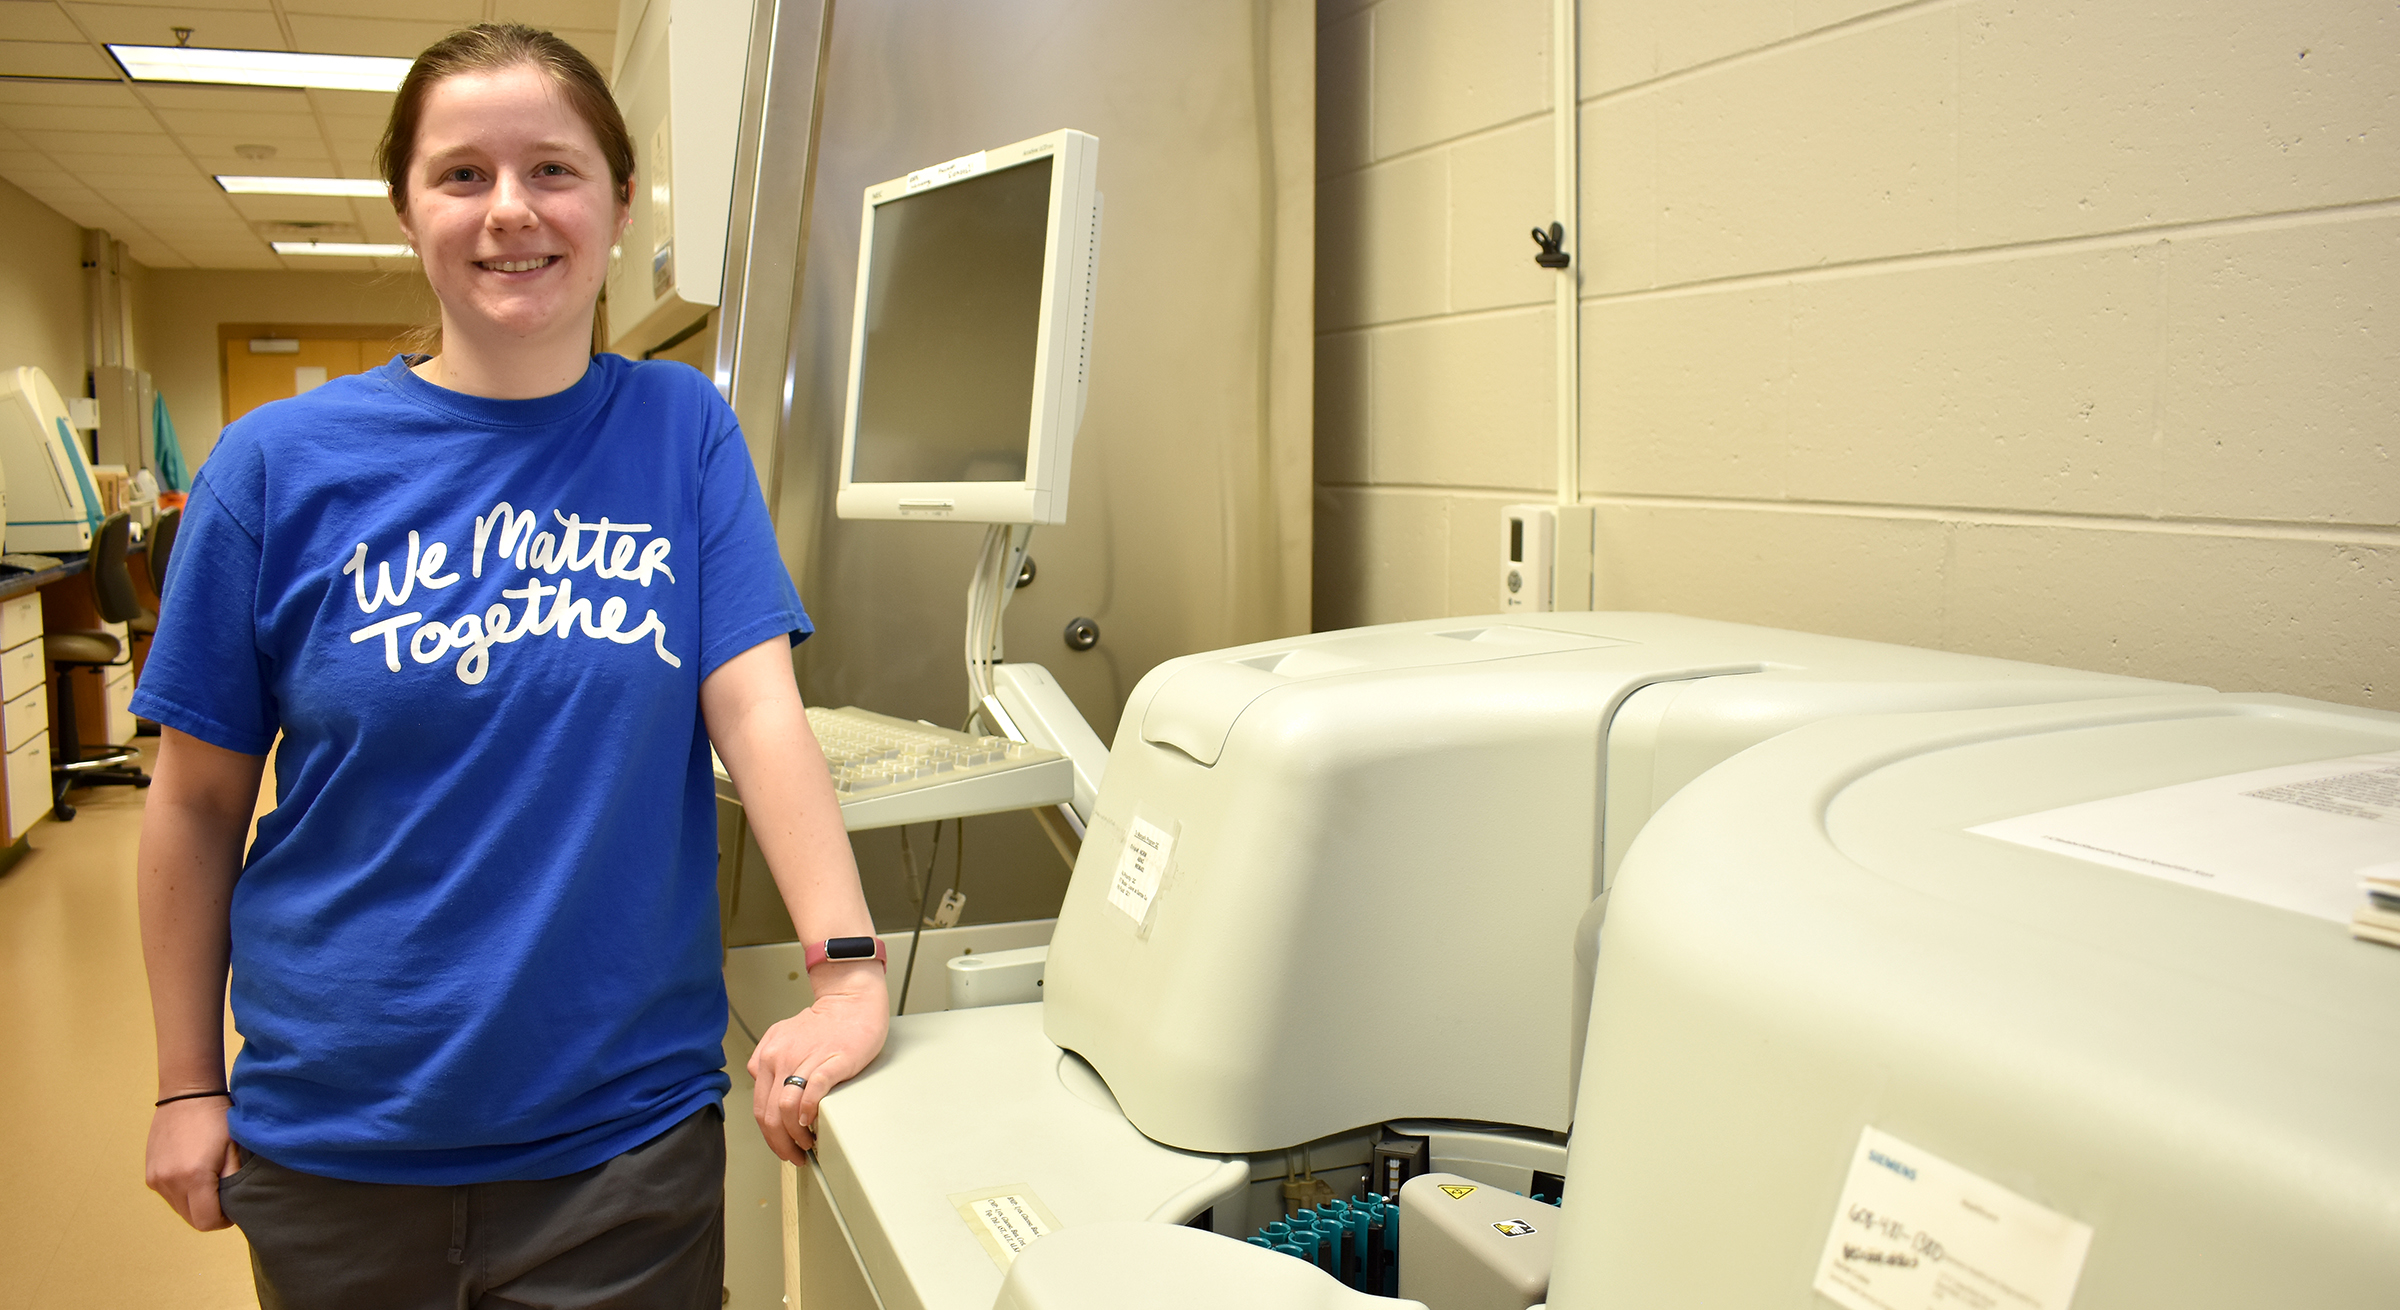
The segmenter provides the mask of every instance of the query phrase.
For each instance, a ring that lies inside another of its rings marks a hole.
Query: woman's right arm
[[[160,1098],[226,1088],[223,1019],[230,947],[230,899],[242,865],[244,839],[256,806],[264,757],[227,750],[165,726],[146,799],[136,866],[143,950],[153,1004]],[[236,1166],[225,1118],[230,1102],[222,1096],[174,1101],[155,1110],[146,1153],[146,1181],[196,1230],[227,1227],[218,1203],[217,1180]]]

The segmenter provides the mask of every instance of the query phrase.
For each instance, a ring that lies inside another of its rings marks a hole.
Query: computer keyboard
[[[1073,794],[1073,767],[1063,754],[999,737],[979,736],[852,707],[811,707],[805,712],[827,758],[847,828],[852,831],[1065,803]]]

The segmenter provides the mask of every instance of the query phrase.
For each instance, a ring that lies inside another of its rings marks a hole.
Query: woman
[[[592,324],[610,248],[628,224],[634,153],[620,116],[589,60],[547,32],[490,24],[454,34],[421,54],[399,92],[380,156],[393,204],[441,304],[441,348],[264,408],[228,428],[197,479],[136,709],[165,727],[141,836],[140,898],[159,1049],[159,1095],[147,1179],[197,1229],[238,1223],[250,1238],[262,1304],[357,1307],[491,1304],[717,1306],[721,1293],[723,1027],[710,744],[725,762],[804,942],[873,932],[826,771],[794,686],[787,650],[811,629],[783,567],[733,414],[691,369],[591,355]],[[888,1009],[880,960],[817,963],[812,1008],[768,1030],[751,1062],[760,1130],[787,1161],[810,1147],[817,1101],[879,1053]],[[265,754],[277,736],[277,805],[242,852]],[[220,1027],[229,968],[243,1049],[227,1086]]]

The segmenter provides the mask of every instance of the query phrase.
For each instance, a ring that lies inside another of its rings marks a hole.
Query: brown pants
[[[713,1310],[723,1298],[723,1119],[712,1106],[697,1112],[663,1134],[592,1169],[555,1179],[447,1186],[358,1183],[301,1173],[244,1150],[238,1170],[220,1181],[220,1203],[249,1240],[259,1300],[264,1310],[578,1310],[625,1307]]]

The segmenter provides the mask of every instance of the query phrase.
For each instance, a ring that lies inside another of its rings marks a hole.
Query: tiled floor
[[[255,1306],[245,1242],[237,1230],[196,1234],[143,1185],[143,1152],[154,1092],[155,1063],[148,999],[139,946],[133,875],[142,800],[132,789],[106,788],[77,793],[78,818],[66,824],[45,818],[28,834],[32,850],[0,879],[0,1136],[0,1310],[163,1309],[194,1310]]]

